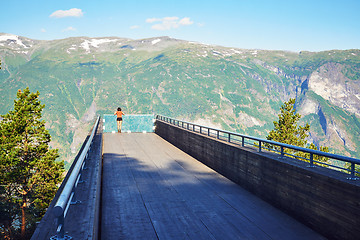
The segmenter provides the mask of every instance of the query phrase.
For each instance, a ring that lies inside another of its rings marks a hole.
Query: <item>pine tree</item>
[[[17,98],[14,102],[14,110],[3,116],[3,120],[0,123],[0,174],[1,186],[0,190],[1,204],[1,208],[0,213],[6,213],[6,217],[1,227],[4,235],[12,238],[17,230],[14,226],[14,222],[21,222],[21,238],[25,239],[26,233],[26,229],[32,226],[35,222],[27,220],[41,218],[56,192],[58,184],[61,183],[64,170],[64,163],[55,161],[58,156],[58,150],[49,148],[51,137],[49,133],[45,128],[45,121],[41,120],[41,113],[45,106],[40,103],[39,96],[39,92],[31,93],[29,88],[17,91]]]
[[[288,102],[284,102],[280,109],[281,113],[278,115],[279,119],[278,121],[274,121],[274,129],[269,132],[267,139],[278,142],[297,146],[302,147],[306,147],[314,150],[318,150],[315,144],[311,143],[309,146],[306,138],[309,136],[310,126],[307,122],[304,127],[297,124],[302,116],[294,110],[295,99],[290,98]],[[299,157],[304,158],[309,158],[311,154],[301,152],[297,152],[291,149],[285,149],[284,152],[289,154],[293,154]],[[320,156],[314,155],[313,160],[321,162],[325,162],[328,161],[328,158]],[[329,151],[328,147],[324,147],[320,146],[320,151],[327,152]],[[279,150],[279,147],[268,144],[267,143],[267,147]]]
[[[274,122],[274,129],[270,131],[267,137],[268,140],[284,143],[297,146],[304,147],[307,142],[305,137],[308,137],[308,133],[310,129],[309,123],[304,126],[298,126],[298,122],[302,116],[294,110],[295,99],[290,99],[289,101],[284,103],[280,108],[281,112],[278,116],[279,120]]]

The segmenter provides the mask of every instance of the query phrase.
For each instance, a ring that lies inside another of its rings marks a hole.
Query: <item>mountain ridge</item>
[[[5,40],[4,34],[0,34],[0,57],[4,66],[0,72],[1,114],[5,114],[11,107],[17,89],[29,86],[32,91],[39,90],[41,99],[46,105],[44,116],[54,140],[53,146],[63,148],[62,153],[63,159],[70,161],[72,155],[65,152],[75,152],[78,144],[90,126],[91,118],[95,114],[112,112],[119,104],[129,113],[158,113],[234,131],[264,138],[273,125],[282,103],[292,97],[296,98],[296,110],[303,115],[302,122],[310,122],[311,132],[309,140],[317,145],[327,145],[336,153],[359,157],[359,141],[356,136],[360,133],[360,86],[360,50],[333,50],[318,52],[297,52],[269,50],[243,49],[209,45],[170,38],[166,36],[135,40],[115,37],[77,37],[48,41],[44,40],[38,41],[13,35],[10,40]]]

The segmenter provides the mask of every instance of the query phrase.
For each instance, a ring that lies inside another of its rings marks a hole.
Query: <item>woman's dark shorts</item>
[[[118,117],[117,120],[118,121],[122,121],[122,117]]]

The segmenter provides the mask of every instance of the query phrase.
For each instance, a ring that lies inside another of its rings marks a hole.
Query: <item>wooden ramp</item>
[[[107,240],[122,239],[227,239],[292,239],[326,239],[250,193],[180,150],[153,133],[103,133],[103,183],[102,188],[101,239]]]

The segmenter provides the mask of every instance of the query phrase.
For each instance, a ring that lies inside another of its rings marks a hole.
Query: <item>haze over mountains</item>
[[[89,129],[96,114],[111,113],[120,105],[127,114],[144,113],[157,113],[206,125],[265,138],[268,132],[272,129],[281,105],[291,97],[297,97],[296,109],[303,116],[302,121],[311,124],[311,135],[309,140],[318,145],[328,146],[336,153],[360,158],[360,58],[360,49],[340,51],[336,50],[320,52],[293,52],[239,49],[208,45],[165,37],[136,40],[113,37],[96,38],[80,37],[49,41],[41,41],[8,34],[0,34],[0,58],[2,62],[0,73],[0,114],[5,114],[12,108],[17,90],[29,86],[31,91],[39,91],[41,100],[46,106],[43,115],[53,139],[53,146],[61,149],[62,158],[70,161]]]

